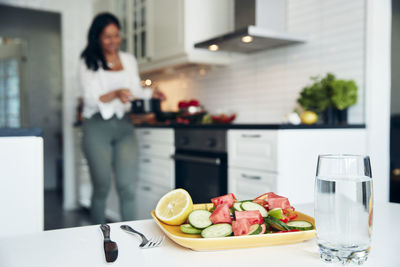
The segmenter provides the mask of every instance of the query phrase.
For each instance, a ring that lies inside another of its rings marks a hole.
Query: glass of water
[[[373,213],[373,190],[370,160],[368,156],[354,155],[319,155],[318,160],[315,187],[315,218],[318,244],[320,252],[321,259],[326,262],[340,262],[344,264],[352,262],[356,264],[362,264],[367,260],[370,248]]]

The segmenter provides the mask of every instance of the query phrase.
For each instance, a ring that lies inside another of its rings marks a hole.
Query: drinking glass
[[[315,186],[315,218],[318,244],[320,252],[320,258],[326,262],[340,262],[344,264],[352,262],[359,265],[363,264],[367,260],[370,249],[370,245],[373,214],[373,188],[370,161],[369,156],[355,155],[319,155],[318,159]]]

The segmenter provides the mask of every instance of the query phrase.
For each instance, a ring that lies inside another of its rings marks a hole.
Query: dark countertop
[[[43,133],[42,129],[38,128],[0,128],[0,137],[20,137],[31,136],[42,137],[42,133]]]
[[[140,128],[148,127],[153,128],[162,128],[185,129],[252,129],[269,130],[281,130],[285,129],[289,130],[304,129],[361,129],[366,128],[366,124],[360,124],[338,125],[308,125],[300,124],[302,125],[280,124],[194,124],[190,125],[178,124],[171,124],[169,125],[161,123],[156,124],[136,124],[135,127]]]

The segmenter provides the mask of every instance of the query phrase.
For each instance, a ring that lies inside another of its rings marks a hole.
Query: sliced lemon
[[[191,198],[189,194],[186,190],[182,189],[176,189],[171,191],[166,194],[159,200],[155,210],[155,214],[157,218],[167,224],[172,225],[179,225],[183,223],[187,218],[189,214],[193,209],[193,203]]]
[[[271,210],[268,212],[268,216],[269,215],[278,219],[282,219],[283,217],[283,212],[281,208],[275,208]]]

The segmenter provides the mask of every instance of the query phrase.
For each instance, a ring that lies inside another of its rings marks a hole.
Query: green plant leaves
[[[321,79],[318,77],[311,77],[311,80],[315,82],[311,85],[303,88],[297,101],[305,110],[313,111],[317,113],[321,113],[329,107],[335,107],[341,110],[345,109],[357,102],[357,92],[358,88],[355,82],[352,80],[347,81],[343,80],[337,80],[334,74],[328,73],[325,77]]]
[[[336,80],[331,83],[332,89],[332,94],[331,99],[333,104],[337,109],[342,110],[343,110],[357,103],[358,96],[357,91],[357,87],[356,83],[352,80],[347,81],[343,80]]]

